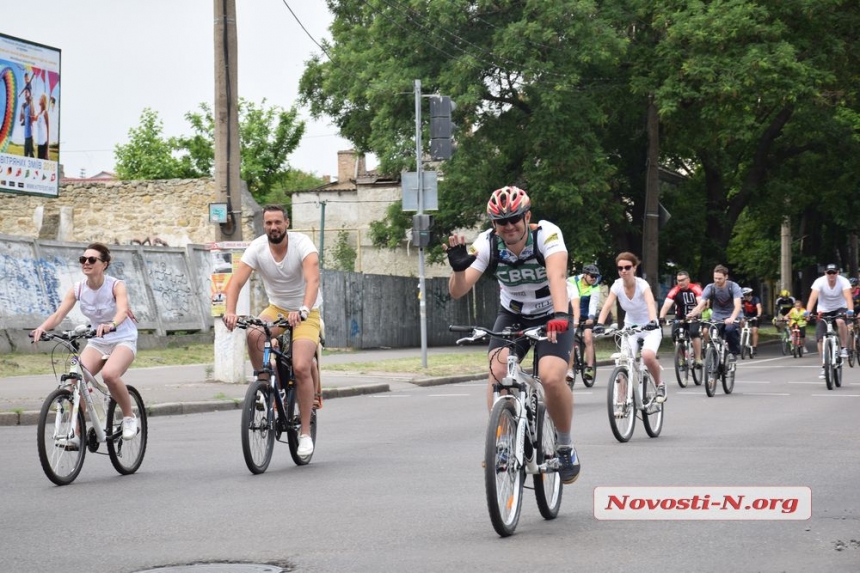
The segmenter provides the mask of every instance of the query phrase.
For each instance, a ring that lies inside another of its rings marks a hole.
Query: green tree
[[[454,98],[457,148],[453,159],[444,163],[437,226],[441,233],[478,222],[491,189],[513,183],[530,190],[537,218],[547,218],[561,225],[574,260],[607,263],[619,248],[641,252],[646,160],[645,115],[650,96],[658,105],[661,127],[661,164],[684,174],[688,179],[664,197],[674,215],[661,236],[661,257],[707,280],[715,263],[726,261],[730,242],[747,240],[734,226],[740,220],[778,241],[778,224],[786,214],[798,225],[826,224],[827,233],[803,246],[839,252],[834,240],[852,228],[844,198],[856,195],[858,168],[858,44],[854,38],[860,23],[860,12],[850,0],[792,0],[776,3],[747,0],[614,0],[598,3],[587,0],[501,0],[493,3],[470,0],[332,0],[332,43],[324,45],[327,58],[309,61],[299,89],[314,116],[328,116],[360,150],[377,153],[382,171],[393,173],[414,168],[414,108],[412,80],[421,78],[424,93],[441,93]],[[374,233],[383,242],[397,236],[399,217],[389,216]],[[425,120],[423,142],[429,141]]]
[[[297,147],[304,132],[305,124],[299,120],[296,107],[287,111],[277,106],[267,107],[265,98],[259,105],[240,98],[238,103],[241,167],[241,177],[247,184],[255,200],[263,204],[269,202],[289,203],[289,192],[317,187],[323,183],[319,176],[290,168],[287,158]],[[142,113],[140,126],[129,131],[129,144],[116,146],[117,174],[122,179],[194,178],[214,175],[214,118],[209,104],[201,103],[196,112],[188,112],[185,116],[191,127],[191,134],[167,138],[163,137],[163,124],[156,112],[148,108]]]
[[[163,137],[163,124],[156,111],[146,107],[141,114],[139,127],[129,129],[129,142],[123,145],[119,144],[115,146],[115,168],[117,176],[122,180],[139,179],[168,179],[192,176],[174,154],[174,148],[170,142]]]

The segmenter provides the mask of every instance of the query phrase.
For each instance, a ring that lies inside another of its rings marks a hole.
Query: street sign
[[[402,202],[402,207],[404,211],[417,211],[419,206],[418,195],[418,181],[417,172],[403,172],[401,175],[401,183],[403,195]],[[423,211],[438,210],[437,177],[437,171],[422,171]]]

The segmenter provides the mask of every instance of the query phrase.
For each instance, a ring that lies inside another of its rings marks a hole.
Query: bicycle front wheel
[[[848,359],[849,367],[853,368],[855,361],[855,351],[853,341],[853,337],[849,340],[848,355]]]
[[[702,384],[704,376],[703,371],[703,364],[696,365],[695,360],[695,350],[691,342],[688,348],[688,353],[692,359],[692,366],[690,366],[692,372],[692,376],[694,384],[698,386]]]
[[[789,337],[783,334],[781,341],[781,351],[783,356],[787,355],[790,351],[791,341]]]
[[[500,536],[505,537],[512,535],[516,528],[520,515],[525,472],[523,467],[517,462],[516,451],[518,424],[515,408],[512,399],[502,399],[496,401],[491,413],[485,441],[485,482],[488,510],[493,527]]]
[[[563,489],[560,476],[556,471],[540,472],[532,477],[538,507],[541,514],[547,520],[553,519],[557,516],[561,504]],[[538,445],[536,457],[536,461],[539,466],[544,464],[555,456],[556,446],[556,427],[547,413],[545,405],[539,401],[536,418],[537,422]]]
[[[717,352],[714,347],[709,345],[706,352],[704,368],[704,374],[705,378],[704,383],[707,397],[712,397],[715,395],[717,380],[719,376],[719,363]]]
[[[751,350],[749,344],[750,333],[745,328],[742,332],[740,345],[741,349],[741,359],[743,360],[747,358],[748,356],[751,357]]]
[[[57,389],[49,395],[43,404],[39,416],[37,441],[40,461],[43,471],[50,480],[57,485],[66,485],[72,483],[81,471],[86,452],[86,429],[83,411],[79,409],[73,420],[73,400],[72,391],[65,389]]]
[[[620,366],[615,368],[610,377],[607,392],[607,402],[610,425],[613,434],[619,442],[625,443],[632,437],[635,426],[636,416],[636,411],[633,397],[631,381],[626,367]]]
[[[269,380],[257,380],[248,387],[243,405],[241,420],[241,437],[244,459],[249,470],[256,475],[265,472],[271,460],[274,445],[275,433],[273,425],[273,398]]]
[[[649,373],[644,373],[645,378],[643,386],[643,402],[645,406],[642,419],[646,432],[650,437],[655,438],[659,436],[662,429],[664,403],[657,402],[657,388],[655,383]]]
[[[674,356],[674,365],[677,381],[680,387],[685,388],[687,387],[689,375],[690,375],[688,350],[686,344],[682,341],[675,343]]]
[[[732,393],[734,387],[736,372],[737,364],[726,365],[721,377],[724,391],[727,395]]]
[[[824,366],[825,380],[826,386],[828,390],[832,390],[834,386],[834,374],[835,370],[833,362],[833,352],[831,348],[832,343],[830,337],[825,337],[822,346],[824,361],[823,368]]]
[[[132,386],[127,386],[132,406],[133,412],[137,419],[138,429],[137,434],[130,440],[122,440],[122,426],[123,414],[115,400],[111,398],[107,414],[107,449],[112,464],[116,471],[123,475],[127,475],[135,473],[142,463],[146,451],[148,431],[148,425],[145,407],[139,392]]]

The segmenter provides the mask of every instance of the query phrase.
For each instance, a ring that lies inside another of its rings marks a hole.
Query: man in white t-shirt
[[[239,293],[253,271],[257,271],[263,282],[270,305],[258,316],[263,320],[274,321],[282,314],[293,328],[292,341],[292,356],[294,371],[298,385],[298,395],[301,420],[301,429],[297,453],[301,458],[313,453],[313,441],[310,434],[311,414],[314,402],[315,387],[313,373],[315,367],[314,361],[320,339],[321,323],[320,308],[322,301],[318,250],[306,235],[287,231],[290,221],[283,207],[268,204],[263,210],[264,235],[254,240],[244,253],[228,284],[226,310],[223,320],[228,329],[233,331],[237,321],[236,309]],[[260,329],[249,329],[247,338],[249,358],[255,370],[261,370],[265,335]],[[272,335],[278,336],[282,330],[275,328]]]
[[[817,312],[826,316],[840,315],[844,313],[849,319],[853,317],[854,312],[852,290],[849,280],[839,274],[839,267],[835,264],[828,264],[824,275],[816,279],[812,284],[810,296],[806,305],[807,312],[812,312],[813,307],[817,305]],[[847,358],[848,329],[844,320],[840,317],[836,322],[841,342],[841,358]],[[822,341],[826,328],[824,321],[818,320],[816,327],[816,336],[819,354],[822,350]],[[820,378],[824,377],[823,369]]]

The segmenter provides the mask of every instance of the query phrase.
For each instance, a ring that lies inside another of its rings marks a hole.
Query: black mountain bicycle
[[[291,456],[296,465],[305,465],[311,462],[314,453],[302,457],[298,453],[298,445],[301,427],[298,393],[298,385],[295,378],[292,361],[292,329],[284,317],[271,323],[252,317],[240,317],[235,325],[239,328],[261,328],[265,334],[265,338],[262,369],[253,373],[258,378],[249,385],[242,409],[241,424],[241,434],[243,454],[248,469],[256,475],[265,472],[271,460],[275,440],[283,442],[282,437],[285,433]],[[311,411],[310,434],[315,446],[317,442],[317,409]],[[279,349],[272,346],[271,328],[285,328],[284,333],[277,338]],[[273,369],[272,360],[273,356],[275,364]],[[260,375],[268,375],[267,379]]]

